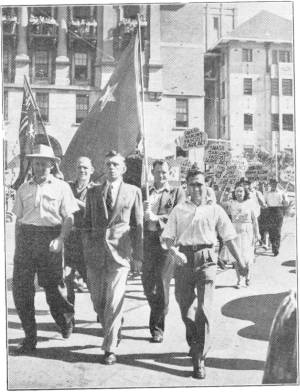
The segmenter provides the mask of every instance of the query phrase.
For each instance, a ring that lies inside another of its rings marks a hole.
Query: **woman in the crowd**
[[[232,199],[228,204],[227,211],[231,218],[237,234],[236,240],[235,240],[240,252],[248,267],[248,273],[245,279],[246,286],[249,286],[250,282],[252,265],[254,260],[254,249],[256,241],[260,239],[258,225],[255,210],[253,203],[250,199],[248,190],[240,183],[237,183],[233,192]],[[237,278],[237,288],[241,288],[241,277],[238,270],[236,268]]]

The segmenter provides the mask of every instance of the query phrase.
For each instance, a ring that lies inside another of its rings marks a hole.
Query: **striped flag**
[[[20,168],[19,175],[12,187],[17,190],[22,183],[27,179],[29,173],[30,165],[28,160],[24,159],[25,155],[32,153],[32,150],[35,143],[42,144],[51,145],[50,141],[43,123],[39,109],[36,103],[27,79],[24,75],[23,98],[19,130],[20,161]]]

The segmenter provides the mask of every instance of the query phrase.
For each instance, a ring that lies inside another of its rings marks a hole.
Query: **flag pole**
[[[25,82],[35,108],[35,112],[37,112],[39,116],[42,127],[43,127],[44,133],[46,136],[49,147],[53,148],[51,144],[49,136],[46,130],[45,126],[43,122],[39,108],[33,95],[32,92],[30,85],[26,76],[25,74],[24,76],[24,82]],[[59,168],[59,166],[57,162],[54,162],[55,169],[57,174],[61,176],[62,176],[62,174]],[[54,151],[53,152],[54,154]]]
[[[143,73],[142,56],[142,50],[141,31],[140,18],[140,14],[137,15],[138,19],[138,29],[139,51],[139,57],[140,69],[141,93],[141,107],[142,127],[143,149],[144,169],[146,188],[146,200],[150,199],[149,198],[149,178],[148,159],[146,143],[144,112],[144,77]]]

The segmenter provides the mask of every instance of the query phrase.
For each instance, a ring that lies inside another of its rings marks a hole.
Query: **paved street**
[[[207,376],[205,380],[196,380],[191,377],[191,360],[187,355],[188,348],[185,340],[183,323],[180,317],[178,306],[174,298],[174,287],[173,283],[170,298],[170,309],[167,319],[165,339],[162,344],[153,344],[149,343],[148,321],[149,309],[143,293],[140,279],[129,280],[125,306],[125,321],[118,359],[118,364],[110,367],[101,364],[102,354],[101,348],[102,334],[90,301],[89,293],[78,293],[76,299],[76,330],[68,340],[64,340],[53,322],[47,307],[43,291],[38,289],[36,295],[36,313],[38,325],[38,346],[34,356],[13,357],[13,349],[24,336],[14,306],[11,289],[13,245],[13,224],[7,224],[7,268],[8,294],[7,298],[8,314],[8,341],[9,345],[8,368],[8,387],[30,389],[141,387],[155,387],[257,385],[261,384],[271,323],[277,307],[287,291],[296,287],[296,255],[295,218],[287,218],[284,223],[282,248],[279,256],[275,257],[268,252],[261,253],[257,258],[254,268],[252,283],[249,288],[243,287],[239,290],[234,287],[236,280],[234,271],[230,269],[218,273],[215,294],[213,337],[213,345],[207,360]]]

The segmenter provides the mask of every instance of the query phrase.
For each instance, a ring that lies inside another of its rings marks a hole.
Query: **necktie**
[[[113,206],[112,191],[112,187],[111,184],[108,188],[106,198],[106,205],[108,210],[111,211]]]

